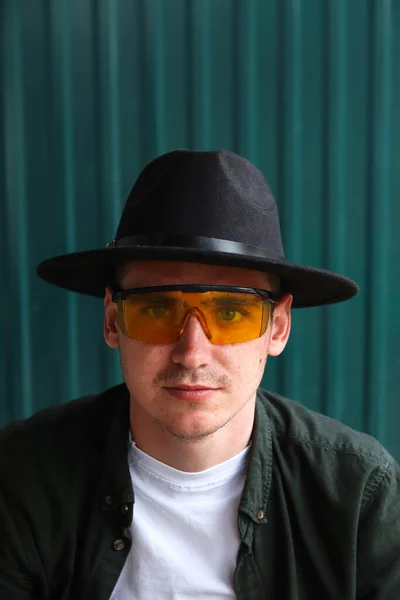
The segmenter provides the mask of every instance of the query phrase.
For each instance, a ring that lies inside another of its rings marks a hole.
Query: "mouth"
[[[212,388],[208,386],[196,385],[179,385],[177,386],[171,386],[172,389],[180,389],[189,391],[206,390],[214,390],[218,388]]]
[[[203,401],[213,396],[220,388],[214,388],[201,385],[178,385],[176,386],[166,386],[165,388],[168,393],[174,397],[179,399],[188,401],[195,402]]]

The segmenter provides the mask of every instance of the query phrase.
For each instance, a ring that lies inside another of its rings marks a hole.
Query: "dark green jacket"
[[[259,390],[248,473],[238,515],[238,525],[241,541],[233,583],[238,598],[245,600],[400,600],[400,467],[373,438],[350,430],[341,424],[276,395]],[[27,420],[15,423],[0,432],[0,600],[105,600],[109,598],[130,550],[129,527],[134,514],[134,498],[127,460],[129,425],[129,395],[124,384],[98,394],[40,412]]]

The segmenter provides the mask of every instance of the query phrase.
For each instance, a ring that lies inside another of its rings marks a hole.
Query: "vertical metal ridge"
[[[114,9],[116,2],[111,8],[110,3],[104,2],[103,9],[96,5],[92,5],[93,41],[92,57],[94,84],[93,107],[96,156],[97,167],[96,172],[96,186],[99,198],[99,218],[101,243],[112,238],[115,233],[120,217],[121,190],[120,145],[119,93],[118,89],[113,90],[119,83],[119,74],[111,74],[111,67],[118,68],[117,16]],[[103,368],[101,371],[103,388],[109,387],[120,379],[120,364],[118,354],[105,347],[104,352],[101,356]],[[109,15],[112,10],[111,25]]]
[[[60,43],[61,65],[61,87],[63,148],[65,216],[66,226],[66,239],[67,253],[76,251],[76,216],[74,191],[75,187],[74,153],[73,144],[73,123],[71,94],[72,94],[70,66],[70,20],[68,0],[62,0],[59,4],[62,16],[61,39]],[[77,397],[79,393],[79,344],[78,327],[77,298],[75,294],[69,293],[68,302],[67,352],[69,369],[69,388],[71,397]]]
[[[15,167],[15,178],[13,182],[17,206],[16,217],[16,237],[14,241],[18,264],[16,270],[18,274],[18,283],[20,315],[21,377],[22,405],[23,417],[31,414],[33,410],[33,397],[31,321],[30,314],[29,260],[28,239],[28,212],[26,191],[25,130],[25,115],[23,103],[24,96],[23,87],[23,71],[21,25],[20,4],[16,2],[11,2],[13,81],[14,87],[12,96],[14,100],[15,109],[13,123],[13,136],[15,143],[14,163]]]
[[[235,30],[234,43],[235,47],[233,53],[236,59],[236,67],[235,71],[236,77],[236,109],[234,115],[233,131],[236,131],[236,150],[252,162],[256,162],[257,134],[257,114],[256,89],[257,79],[256,75],[257,59],[256,49],[257,41],[256,15],[257,7],[256,0],[247,0],[238,4],[235,13]]]
[[[367,302],[367,321],[365,325],[367,338],[366,379],[368,383],[366,387],[365,426],[369,432],[384,442],[385,438],[385,410],[387,398],[387,385],[386,368],[388,360],[388,349],[386,334],[389,326],[388,319],[388,305],[390,290],[389,282],[390,226],[390,175],[391,161],[390,148],[391,128],[390,117],[392,86],[391,82],[392,60],[392,43],[391,0],[376,0],[372,3],[371,14],[371,64],[372,68],[370,84],[371,110],[371,118],[370,147],[371,159],[369,194],[369,227],[366,250],[368,258],[366,266],[369,285],[369,294]],[[379,310],[375,308],[379,297]]]
[[[281,226],[285,256],[287,253],[286,234],[284,228],[284,221],[287,204],[285,200],[285,184],[284,155],[286,146],[283,134],[285,124],[284,115],[283,104],[285,96],[285,75],[284,70],[286,62],[286,44],[287,38],[285,24],[285,6],[284,2],[279,2],[277,6],[277,20],[278,38],[281,42],[277,50],[277,58],[278,66],[276,72],[277,104],[277,123],[275,145],[278,158],[276,163],[277,167],[277,196],[279,199],[279,217]],[[281,390],[283,395],[286,392],[284,385],[285,379],[285,372],[284,365],[290,346],[289,346],[282,356],[279,362],[274,363],[277,388]]]
[[[347,164],[346,145],[347,113],[346,108],[346,54],[347,50],[346,37],[346,21],[345,0],[337,0],[327,4],[325,15],[327,23],[325,44],[326,62],[326,87],[324,98],[326,109],[326,159],[327,168],[325,181],[324,216],[324,229],[325,233],[324,254],[326,268],[340,273],[345,271],[346,209],[346,168]],[[343,400],[345,393],[345,364],[345,330],[343,305],[325,308],[323,315],[326,332],[324,338],[325,346],[322,350],[326,359],[324,361],[324,396],[322,400],[324,412],[336,418],[342,418]]]
[[[93,120],[94,144],[94,157],[96,166],[95,171],[95,189],[99,199],[100,209],[100,214],[98,219],[99,225],[99,238],[98,243],[104,243],[104,239],[108,240],[110,235],[109,226],[110,228],[109,219],[104,217],[108,207],[104,203],[103,179],[102,174],[103,169],[102,158],[103,154],[102,149],[103,142],[102,135],[103,126],[102,121],[102,80],[99,65],[101,61],[99,54],[100,26],[100,10],[92,3],[91,8],[90,18],[92,25],[92,37],[91,60],[93,79],[93,99],[91,109],[91,116]]]
[[[143,59],[138,61],[139,63],[139,80],[141,85],[142,91],[140,95],[140,102],[139,106],[140,116],[139,130],[140,144],[140,156],[138,162],[139,165],[146,163],[149,156],[149,145],[148,141],[149,133],[147,126],[148,125],[147,108],[146,96],[147,96],[149,89],[147,69],[147,63],[144,56]],[[144,0],[137,0],[137,13],[138,23],[137,32],[141,39],[141,46],[145,54],[146,50],[147,27],[147,20],[144,3]]]
[[[192,109],[188,112],[191,116],[191,148],[206,149],[212,146],[211,110],[212,106],[211,65],[210,7],[210,0],[190,0],[189,7],[190,55],[190,59],[188,63],[190,74],[188,80],[190,84],[190,98]]]
[[[120,142],[119,95],[119,83],[118,44],[116,3],[104,2],[104,10],[99,9],[93,14],[94,30],[93,40],[94,48],[94,79],[96,88],[93,110],[99,120],[98,132],[99,144],[98,159],[100,167],[98,177],[100,193],[103,203],[103,217],[101,221],[104,232],[109,238],[111,230],[115,231],[120,217],[121,205]],[[105,40],[101,45],[100,40]]]
[[[0,238],[1,242],[0,251],[0,284],[4,287],[6,281],[10,287],[10,242],[7,227],[7,208],[6,203],[7,199],[5,158],[6,154],[5,129],[6,116],[4,92],[6,79],[5,72],[5,65],[7,33],[6,28],[6,5],[0,3],[0,91],[0,135]],[[3,293],[0,300],[0,396],[3,400],[6,421],[13,417],[13,387],[11,382],[12,362],[9,350],[6,346],[6,340],[11,339],[10,319],[6,311],[5,298]],[[0,413],[0,428],[4,424]]]
[[[194,83],[196,79],[196,75],[193,71],[194,57],[194,44],[193,40],[194,36],[195,24],[193,4],[193,0],[188,0],[185,4],[185,19],[186,39],[185,37],[186,51],[185,74],[187,83],[186,98],[187,105],[186,130],[186,148],[194,148],[194,141],[195,137],[194,126],[194,114],[193,107],[195,94],[194,93]]]
[[[113,224],[113,230],[116,231],[121,216],[124,199],[122,198],[121,173],[121,137],[120,133],[121,129],[120,114],[120,76],[118,44],[119,39],[118,20],[118,2],[110,2],[106,2],[107,9],[106,13],[108,17],[106,27],[107,37],[108,79],[106,87],[109,99],[108,107],[109,111],[108,118],[109,135],[107,136],[110,141],[110,168],[111,176],[109,177],[111,197],[111,209]],[[115,350],[113,354],[113,359],[108,366],[107,372],[113,374],[115,382],[119,380],[121,376],[120,356]]]
[[[153,152],[152,148],[153,144],[152,125],[149,113],[151,107],[153,91],[151,87],[150,72],[150,64],[151,52],[147,50],[149,44],[148,40],[150,27],[147,12],[147,7],[146,0],[138,0],[138,11],[140,11],[140,15],[142,27],[141,32],[142,37],[143,59],[139,63],[141,67],[140,72],[140,77],[143,90],[142,100],[140,109],[142,117],[141,119],[140,136],[142,141],[141,146],[141,165],[146,164],[153,156]]]
[[[302,0],[292,0],[281,4],[282,38],[284,48],[283,61],[283,76],[281,98],[283,115],[281,133],[283,137],[283,144],[281,158],[284,167],[280,169],[279,183],[281,202],[282,226],[285,246],[285,250],[290,260],[300,261],[302,248],[301,239],[301,137],[302,131],[301,92],[302,8]],[[302,389],[300,385],[301,375],[301,363],[292,353],[291,347],[294,353],[299,350],[296,345],[300,331],[298,327],[293,331],[291,343],[280,361],[280,383],[284,394],[301,399]]]
[[[157,156],[167,150],[165,135],[165,77],[164,54],[163,50],[164,42],[164,24],[163,20],[164,4],[163,0],[157,2],[157,7],[155,11],[155,44],[154,69],[155,80],[154,84],[155,104],[155,150]]]
[[[157,0],[142,1],[142,6],[144,17],[144,28],[145,32],[144,53],[146,59],[143,66],[143,78],[145,94],[148,100],[144,105],[144,116],[142,134],[146,141],[144,146],[145,152],[144,162],[148,162],[166,150],[165,129],[165,71],[163,54],[164,32],[163,20],[164,2]]]
[[[111,173],[111,194],[113,223],[116,227],[119,221],[122,208],[120,162],[120,131],[119,108],[119,80],[118,47],[117,12],[118,3],[114,2],[107,2],[107,44],[108,66],[109,122],[110,155],[111,163],[110,167]]]

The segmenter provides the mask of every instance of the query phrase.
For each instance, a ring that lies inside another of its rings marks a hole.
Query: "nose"
[[[171,359],[173,363],[181,365],[188,369],[196,369],[209,364],[211,360],[212,349],[212,345],[204,331],[202,326],[198,318],[192,314],[189,319],[184,330],[179,340],[174,345],[171,355]]]

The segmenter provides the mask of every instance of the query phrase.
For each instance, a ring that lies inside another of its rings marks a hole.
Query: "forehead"
[[[190,262],[168,261],[138,261],[131,263],[124,268],[122,280],[123,287],[140,287],[162,285],[187,284],[228,285],[236,286],[266,288],[266,274],[260,271],[235,267],[208,265]]]

